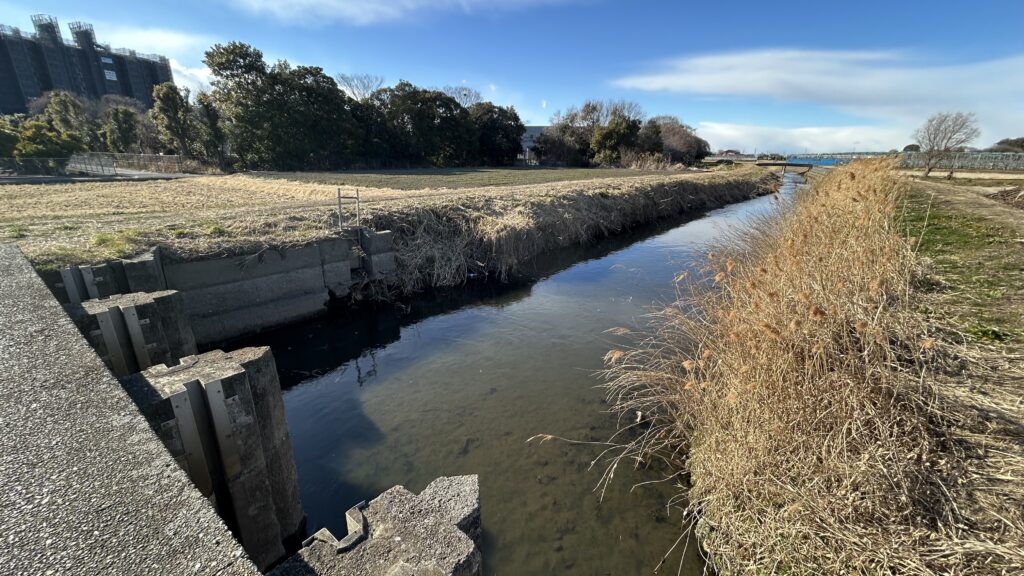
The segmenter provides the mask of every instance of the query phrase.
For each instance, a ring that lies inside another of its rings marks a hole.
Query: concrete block
[[[202,467],[193,463],[200,449],[210,474],[210,486],[229,524],[234,526],[246,551],[260,569],[265,569],[284,556],[284,539],[304,530],[304,516],[298,496],[297,480],[274,361],[268,348],[248,348],[227,353],[218,350],[184,359],[178,367],[156,366],[123,381],[125,388],[167,444],[169,449],[188,471]],[[186,401],[193,407],[204,406],[204,411],[189,410]],[[199,442],[187,440],[192,432]],[[194,425],[188,421],[191,414],[196,420]],[[198,487],[203,482],[194,478]]]
[[[317,246],[311,245],[295,249],[266,250],[257,254],[179,263],[164,263],[163,267],[167,288],[186,292],[201,288],[283,273],[308,268],[317,268],[320,264],[320,251]]]
[[[158,247],[148,252],[130,260],[123,260],[122,262],[128,286],[129,292],[153,292],[165,290],[167,286]]]
[[[388,252],[364,257],[364,263],[363,267],[368,279],[375,280],[386,280],[393,279],[397,274],[396,252]]]
[[[129,292],[128,283],[123,264],[118,260],[101,264],[89,266],[81,266],[77,268],[81,274],[89,299],[103,298]]]
[[[59,270],[59,279],[54,285],[61,290],[58,291],[58,300],[63,303],[79,303],[90,298],[84,282],[81,272],[77,266],[73,266]],[[60,291],[63,291],[64,298],[60,298]]]
[[[300,541],[305,534],[305,516],[299,496],[297,474],[287,423],[276,363],[269,347],[249,348],[227,353],[216,351],[206,354],[210,358],[219,357],[222,363],[234,362],[243,368],[247,375],[266,463],[268,479],[273,497],[275,509],[282,536],[285,541]]]
[[[348,260],[338,262],[325,264],[323,268],[323,280],[331,298],[340,298],[350,293],[352,282],[351,266]]]
[[[318,244],[321,255],[321,264],[324,284],[332,298],[339,298],[348,294],[351,288],[352,248],[354,244],[351,240],[343,238],[322,241]]]
[[[477,476],[437,479],[418,496],[399,486],[390,489],[371,501],[361,512],[362,519],[355,517],[359,506],[346,512],[347,536],[339,541],[327,530],[321,530],[308,540],[300,551],[272,571],[270,576],[313,576],[380,574],[385,575],[479,576],[482,571],[482,558],[474,540],[465,530],[471,531],[479,538],[479,489]],[[367,532],[365,538],[359,538],[360,527]]]
[[[122,380],[122,386],[133,400],[170,453],[204,496],[213,500],[215,493],[215,479],[220,479],[211,468],[216,459],[217,449],[210,426],[201,385],[195,381],[177,385],[157,387],[146,374],[136,373]]]
[[[181,295],[173,290],[149,293],[121,294],[102,299],[88,300],[79,304],[67,306],[69,314],[114,374],[121,377],[157,364],[176,364],[178,359],[196,353],[196,343]]]
[[[382,231],[374,231],[367,228],[361,228],[360,231],[359,243],[364,252],[369,255],[374,255],[392,251],[394,250],[393,242],[394,238],[393,232],[388,230]]]

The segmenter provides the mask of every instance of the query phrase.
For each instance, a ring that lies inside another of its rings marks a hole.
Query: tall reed
[[[687,473],[688,510],[706,554],[722,573],[865,574],[1007,574],[1024,572],[1024,463],[1019,402],[979,402],[965,387],[982,385],[963,368],[972,362],[969,350],[951,344],[915,310],[922,300],[916,288],[920,273],[913,240],[900,230],[896,216],[906,183],[895,175],[893,161],[882,159],[839,168],[781,207],[776,215],[752,221],[747,229],[709,252],[695,277],[681,280],[680,301],[652,316],[649,330],[636,336],[632,347],[607,354],[608,396],[632,439],[612,463],[662,461]]]

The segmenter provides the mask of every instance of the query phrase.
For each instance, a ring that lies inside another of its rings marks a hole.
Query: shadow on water
[[[311,530],[324,526],[343,535],[345,509],[398,483],[417,493],[439,475],[480,474],[485,574],[650,574],[682,532],[679,511],[665,505],[680,490],[660,470],[619,468],[603,500],[594,491],[605,465],[594,462],[617,427],[593,375],[606,351],[622,343],[605,331],[612,327],[635,324],[652,304],[674,299],[673,276],[691,264],[702,244],[771,204],[766,197],[714,211],[702,218],[669,220],[591,245],[554,252],[534,262],[512,283],[476,282],[451,290],[436,291],[394,304],[334,312],[324,318],[268,333],[243,344],[272,346],[285,389],[285,405],[299,476],[301,495]],[[667,573],[700,574],[705,568],[692,537],[683,539],[662,570]],[[547,433],[595,444],[527,443],[537,433]]]

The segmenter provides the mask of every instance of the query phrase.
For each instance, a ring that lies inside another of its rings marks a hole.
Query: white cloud
[[[180,87],[185,87],[189,88],[193,95],[200,91],[209,91],[212,78],[211,70],[207,67],[189,67],[181,64],[177,59],[169,59],[174,78],[175,84]]]
[[[489,91],[493,93],[497,91],[499,89],[498,88],[495,84],[491,83],[492,84],[488,84],[488,87]]]
[[[774,99],[782,101],[812,103],[874,121],[870,125],[885,124],[886,128],[872,128],[868,125],[832,128],[807,128],[807,133],[792,133],[831,146],[840,140],[830,140],[827,134],[849,142],[854,129],[865,141],[884,137],[885,150],[905,143],[913,129],[932,113],[944,110],[976,111],[982,128],[982,145],[998,137],[1024,132],[1024,55],[958,64],[937,64],[918,61],[903,53],[890,51],[832,51],[776,49],[707,55],[675,59],[654,72],[627,76],[613,82],[618,86],[637,90],[671,92],[707,96],[725,96]],[[778,130],[762,127],[761,137]],[[714,124],[720,128],[737,125]]]
[[[548,105],[548,103],[546,99],[542,99],[540,103],[540,105],[542,109],[546,109]]]
[[[828,152],[867,151],[886,151],[894,148],[899,149],[910,141],[907,131],[900,127],[856,126],[832,126],[789,128],[756,125],[709,122],[701,122],[697,124],[698,133],[711,144],[712,149],[735,149],[750,153],[756,150],[763,152]]]
[[[365,25],[402,20],[419,13],[460,11],[466,13],[518,9],[541,5],[562,3],[573,0],[231,0],[234,4],[257,14],[267,14],[284,21],[313,24],[328,21],[342,21],[357,25]]]
[[[171,57],[181,58],[187,55],[199,55],[212,45],[215,41],[209,37],[165,28],[142,27],[126,26],[114,24],[95,24],[97,40],[102,43],[111,45],[116,48],[123,47],[145,53],[154,53]]]

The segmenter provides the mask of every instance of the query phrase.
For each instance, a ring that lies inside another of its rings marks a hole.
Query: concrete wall
[[[0,533],[4,534],[0,562],[4,574],[254,575],[258,572],[208,501],[197,491],[125,393],[15,246],[0,244],[0,422],[0,477],[3,481]]]
[[[269,249],[253,254],[184,262],[169,261],[156,250],[135,259],[109,262],[98,265],[69,267],[46,278],[60,301],[74,304],[120,294],[174,290],[180,294],[197,346],[210,346],[323,313],[330,301],[348,295],[354,286],[372,280],[388,280],[396,271],[392,232],[352,228],[339,237],[301,247]]]

